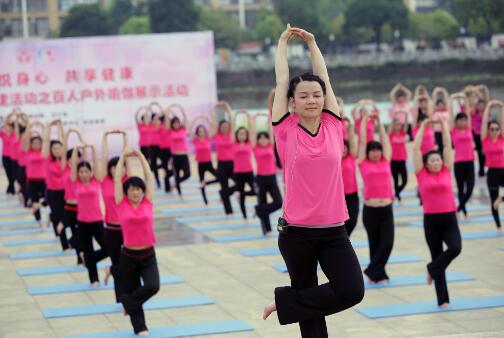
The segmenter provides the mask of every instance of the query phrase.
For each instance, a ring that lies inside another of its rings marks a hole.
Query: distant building
[[[63,19],[67,14],[69,9],[75,5],[82,4],[102,3],[105,1],[97,0],[26,0],[28,17],[29,38],[43,38],[48,36],[50,32],[57,32]],[[22,10],[21,0],[0,0],[0,27],[3,31],[3,35],[5,39],[18,39],[23,37]]]
[[[212,9],[219,9],[224,11],[230,14],[234,18],[238,20],[241,24],[243,28],[248,27],[253,27],[256,22],[257,14],[261,9],[271,7],[272,5],[271,0],[195,0],[195,4]],[[242,1],[244,9],[243,17],[240,19],[240,1]]]
[[[405,5],[413,12],[424,13],[428,13],[433,11],[439,7],[438,4],[438,0],[404,0]]]

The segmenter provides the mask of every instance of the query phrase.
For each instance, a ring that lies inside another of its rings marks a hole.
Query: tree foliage
[[[259,16],[259,18],[254,28],[255,38],[262,40],[269,38],[273,41],[277,40],[285,28],[285,26],[282,22],[280,18],[276,13],[269,11],[263,11]]]
[[[470,33],[482,36],[488,39],[494,33],[504,30],[504,1],[500,0],[480,0],[476,1],[468,0],[446,0],[447,4],[462,25],[469,28]]]
[[[119,34],[123,35],[132,34],[145,34],[150,33],[150,21],[148,16],[133,16],[128,19],[119,29]]]
[[[445,39],[451,39],[456,38],[459,30],[459,22],[449,13],[442,9],[438,9],[430,13],[425,14],[413,13],[410,18],[410,26],[408,34],[409,37],[425,40],[436,46],[439,45],[440,40]]]
[[[234,48],[241,39],[243,33],[237,20],[233,20],[227,13],[221,10],[213,10],[202,8],[199,15],[199,21],[197,25],[197,30],[213,30],[215,42],[217,48]]]
[[[109,17],[105,10],[98,4],[83,4],[74,6],[70,9],[69,13],[61,25],[60,36],[65,37],[88,36],[108,35],[112,33],[112,30]]]
[[[183,32],[196,30],[196,28],[198,21],[199,11],[195,6],[193,0],[149,0],[148,6],[148,10],[150,18],[151,30],[153,33],[168,32]]]
[[[109,12],[111,24],[114,31],[117,32],[119,29],[133,14],[134,7],[133,6],[131,0],[114,0],[110,9]]]

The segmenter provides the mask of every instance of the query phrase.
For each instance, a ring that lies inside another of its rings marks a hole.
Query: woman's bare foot
[[[503,232],[502,227],[498,227],[500,228],[497,228],[497,232],[499,235],[503,235]]]
[[[69,247],[63,251],[66,253],[69,253],[73,251],[74,250],[70,247]]]
[[[149,331],[142,331],[137,334],[139,336],[150,336],[150,335]]]
[[[108,285],[108,281],[111,275],[111,273],[110,266],[106,266],[104,269],[105,274],[104,279],[104,285]]]
[[[380,280],[376,283],[379,284],[383,285],[388,284],[389,280],[387,279],[384,279]]]
[[[200,183],[200,188],[205,188],[206,184],[206,183],[207,182],[203,181],[201,182]]]
[[[368,278],[368,279],[367,283],[371,285],[374,284],[378,284],[376,282]]]
[[[427,283],[428,285],[432,285],[433,281],[433,279],[429,273],[427,275]]]
[[[276,305],[275,303],[271,303],[264,308],[263,313],[263,317],[262,315],[263,320],[266,320],[271,314],[272,313],[276,311]]]
[[[58,235],[60,235],[64,230],[64,225],[62,223],[58,223],[56,230]]]
[[[46,227],[43,223],[44,222],[38,221],[37,221],[39,228],[41,232],[45,231]]]
[[[272,231],[269,231],[265,233],[265,236],[268,237],[272,237],[273,233],[272,235]]]
[[[85,265],[85,257],[84,252],[81,251],[79,254],[80,257],[83,265]]]
[[[100,285],[100,283],[98,282],[93,282],[92,284],[91,282],[91,287],[94,288],[98,288]]]
[[[449,303],[444,303],[438,306],[441,307],[439,308],[445,309],[449,307]]]

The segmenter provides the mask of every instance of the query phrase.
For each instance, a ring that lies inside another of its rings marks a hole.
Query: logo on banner
[[[17,59],[20,63],[27,63],[31,62],[31,57],[28,51],[24,49],[23,49],[18,52]]]

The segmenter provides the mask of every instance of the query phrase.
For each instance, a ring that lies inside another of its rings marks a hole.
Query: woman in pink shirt
[[[41,206],[45,204],[44,198],[46,189],[45,171],[46,161],[42,153],[42,148],[44,141],[40,133],[31,129],[37,125],[43,132],[44,128],[44,124],[38,121],[30,122],[27,128],[27,136],[23,140],[23,149],[27,154],[27,165],[26,171],[28,192],[29,198],[32,204],[32,212],[41,230],[45,230],[45,226],[41,221],[41,214],[40,210]]]
[[[352,111],[352,115],[354,119],[355,123],[355,132],[357,133],[358,141],[360,143],[360,131],[362,120],[362,116],[365,114],[369,114],[369,110],[365,106],[366,104],[373,105],[373,100],[363,99],[358,102],[355,106]],[[366,142],[370,142],[370,141],[374,140],[375,123],[374,119],[368,119],[366,126]],[[371,114],[375,114],[374,110]]]
[[[499,188],[504,187],[504,130],[501,125],[504,120],[504,105],[501,101],[493,100],[488,103],[483,116],[481,131],[481,136],[483,149],[486,159],[486,164],[488,168],[487,175],[487,183],[489,194],[492,214],[499,232],[502,232],[501,223],[499,216],[499,206],[502,200],[499,194]],[[496,120],[490,120],[490,111],[494,106],[500,108],[500,123]]]
[[[123,150],[127,149],[128,145],[127,136],[125,132],[118,130],[104,132],[102,140],[102,156],[100,169],[97,176],[100,182],[105,210],[104,242],[112,264],[109,266],[105,267],[105,272],[104,283],[106,286],[111,275],[114,277],[114,287],[116,302],[120,302],[119,298],[121,294],[121,284],[122,286],[121,274],[119,265],[121,252],[121,248],[123,244],[123,237],[119,220],[118,207],[115,201],[115,197],[114,182],[117,171],[117,165],[119,161],[119,157],[113,157],[108,160],[108,152],[107,137],[114,134],[122,135],[123,141]],[[124,174],[121,178],[124,182],[127,178],[126,171],[122,170]]]
[[[205,205],[208,205],[208,202],[205,189],[206,185],[217,183],[219,182],[217,172],[214,168],[212,163],[211,152],[211,141],[208,135],[207,129],[202,125],[198,125],[195,130],[195,134],[193,138],[193,143],[195,151],[195,159],[198,164],[198,171],[201,191],[202,195]],[[197,116],[193,121],[190,129],[192,130],[195,122],[200,119],[206,120],[209,124],[210,122],[207,117],[203,116]],[[205,181],[205,173],[208,172],[213,175],[215,179],[209,181]]]
[[[431,117],[438,119],[444,122],[449,123],[450,119],[450,109],[449,94],[445,88],[440,87],[436,87],[433,91],[432,96],[432,100],[435,104]],[[434,135],[438,151],[443,152],[442,132],[440,124],[433,124]]]
[[[428,273],[427,280],[429,285],[434,281],[436,291],[438,306],[444,308],[448,307],[449,299],[445,272],[448,266],[461,252],[461,238],[456,215],[456,210],[452,184],[451,168],[453,160],[453,151],[451,146],[444,147],[442,156],[438,151],[431,151],[422,156],[421,146],[424,130],[429,123],[440,123],[442,128],[443,144],[450,146],[451,142],[448,124],[438,117],[433,119],[428,119],[423,122],[415,139],[413,149],[413,161],[419,189],[423,204],[425,237],[433,260],[427,266]],[[443,243],[446,244],[447,249],[443,251]]]
[[[182,122],[179,117],[175,116],[171,118],[170,127],[171,131],[170,134],[170,138],[172,157],[172,163],[177,191],[180,197],[182,198],[180,183],[190,178],[191,174],[190,169],[190,165],[188,155],[188,149],[187,140],[188,132],[186,127],[187,125],[187,117],[184,108],[176,103],[167,108],[169,113],[173,114],[173,109],[178,108],[182,115]]]
[[[161,130],[162,123],[161,118],[163,115],[163,109],[160,104],[156,102],[152,102],[149,107],[151,115],[150,122],[148,129],[150,144],[149,154],[150,154],[149,160],[151,171],[153,172],[156,183],[158,189],[161,187],[158,170],[159,169],[158,160],[160,157],[160,149],[162,141],[161,138],[162,135]]]
[[[397,83],[393,88],[389,94],[392,105],[389,110],[389,116],[391,121],[397,119],[401,123],[406,125],[406,131],[411,139],[411,124],[408,123],[408,115],[412,112],[409,103],[413,96],[411,91],[401,83]]]
[[[80,245],[84,255],[84,262],[88,270],[88,274],[91,286],[95,288],[99,286],[99,280],[97,268],[97,263],[108,256],[105,245],[103,223],[104,218],[103,201],[101,190],[101,185],[94,175],[90,162],[86,160],[78,161],[78,152],[81,151],[85,160],[86,156],[86,149],[91,149],[93,160],[93,167],[97,170],[97,161],[95,148],[91,144],[74,147],[71,159],[71,179],[75,184],[76,197],[78,208],[77,213],[77,217]],[[93,245],[93,239],[99,244],[100,250],[94,250]]]
[[[346,203],[349,215],[349,219],[345,221],[345,226],[348,236],[350,236],[357,224],[359,212],[359,200],[357,180],[356,173],[357,149],[356,136],[354,131],[354,127],[349,119],[344,116],[343,121],[347,121],[348,139],[344,141],[344,148],[342,156],[342,165],[341,163],[345,198]]]
[[[454,161],[454,171],[457,184],[459,205],[457,211],[463,213],[466,218],[468,217],[466,208],[466,204],[471,198],[475,183],[474,152],[474,145],[470,115],[463,112],[459,112],[454,116],[453,107],[451,110],[452,119],[451,126],[451,138],[455,152]],[[452,94],[451,99],[465,101],[465,96],[462,92],[461,94]]]
[[[267,318],[273,311],[277,311],[279,321],[282,325],[299,322],[302,337],[328,337],[325,317],[347,309],[362,301],[364,294],[364,288],[362,274],[356,255],[346,233],[344,222],[349,218],[345,202],[341,165],[343,150],[343,127],[337,101],[331,86],[325,62],[312,34],[298,28],[292,28],[288,25],[279,40],[275,63],[276,85],[272,119],[276,143],[282,166],[285,187],[284,206],[284,217],[279,219],[278,229],[280,233],[278,240],[280,251],[288,269],[292,285],[275,288],[275,302],[265,307],[262,318]],[[287,58],[287,43],[293,38],[299,38],[306,42],[311,52],[313,74],[303,74],[290,79]],[[329,282],[319,285],[317,281],[317,268],[318,262]],[[287,112],[290,105],[292,112]]]
[[[159,155],[161,162],[161,168],[165,171],[164,180],[164,186],[165,192],[171,192],[170,178],[173,174],[173,170],[171,167],[171,159],[172,157],[170,132],[171,134],[170,125],[170,117],[167,111],[165,109],[160,118],[161,125],[159,129],[160,147]]]
[[[392,206],[394,197],[390,159],[391,159],[391,147],[389,138],[381,121],[379,113],[373,116],[377,122],[379,130],[380,142],[376,141],[372,141],[366,144],[363,137],[366,131],[364,127],[361,127],[361,142],[359,143],[358,158],[358,163],[364,186],[364,193],[363,224],[366,230],[368,237],[370,252],[370,262],[368,266],[364,271],[368,278],[368,283],[384,283],[388,282],[389,277],[386,272],[385,267],[391,253],[394,241],[394,225],[393,210]],[[363,124],[369,117],[367,114],[363,116]]]
[[[141,153],[135,150],[130,152],[124,150],[117,165],[114,181],[114,195],[124,239],[124,244],[121,251],[120,264],[122,287],[122,293],[120,300],[124,308],[125,313],[129,315],[135,334],[141,336],[148,336],[149,332],[145,322],[143,304],[160,290],[160,280],[154,245],[156,241],[154,230],[154,216],[153,203],[154,187],[153,178],[147,161]],[[123,182],[125,162],[127,157],[136,157],[140,160],[143,171],[144,180],[136,176],[130,177]]]
[[[272,132],[270,120],[270,116],[267,114],[269,130],[257,133],[256,138],[256,144],[253,149],[254,155],[256,162],[256,181],[258,189],[257,195],[258,203],[255,208],[255,212],[260,220],[263,235],[269,236],[272,233],[270,219],[270,214],[278,210],[282,207],[282,196],[279,189],[276,176],[277,170],[274,146],[271,140],[270,136]],[[262,114],[257,114],[252,121],[254,121],[254,125],[253,130],[256,130],[255,126],[255,122]],[[269,194],[272,201],[268,203],[267,194]]]
[[[479,167],[478,176],[481,177],[485,176],[485,157],[482,146],[481,131],[483,115],[486,107],[486,101],[483,99],[478,99],[474,109],[471,112],[472,130],[475,147],[477,152],[478,156]]]
[[[14,174],[11,169],[12,169],[11,158],[11,144],[14,137],[14,124],[13,119],[16,119],[16,112],[11,112],[13,113],[8,114],[0,130],[0,137],[2,141],[2,164],[7,177],[8,182],[8,186],[6,192],[7,195],[15,195],[14,180]]]
[[[404,119],[397,118],[400,115],[406,116],[407,112],[404,111],[395,113],[396,118],[392,122],[390,128],[389,137],[392,149],[391,160],[391,168],[394,184],[395,196],[400,203],[401,199],[400,194],[407,184],[408,180],[408,174],[406,165],[407,155],[407,151],[406,147],[408,126]]]
[[[28,191],[26,181],[27,183],[26,175],[27,153],[23,149],[23,140],[26,134],[26,127],[28,124],[29,120],[27,115],[18,115],[15,125],[15,136],[19,141],[18,150],[17,148],[18,156],[18,169],[16,173],[15,172],[16,180],[19,184],[20,188],[20,194],[21,204],[26,208],[30,207],[28,204],[29,200]]]
[[[151,145],[148,133],[148,127],[150,123],[149,114],[150,111],[149,106],[141,106],[136,112],[135,116],[135,120],[139,137],[139,147],[142,153],[146,158],[150,158],[150,145]]]

